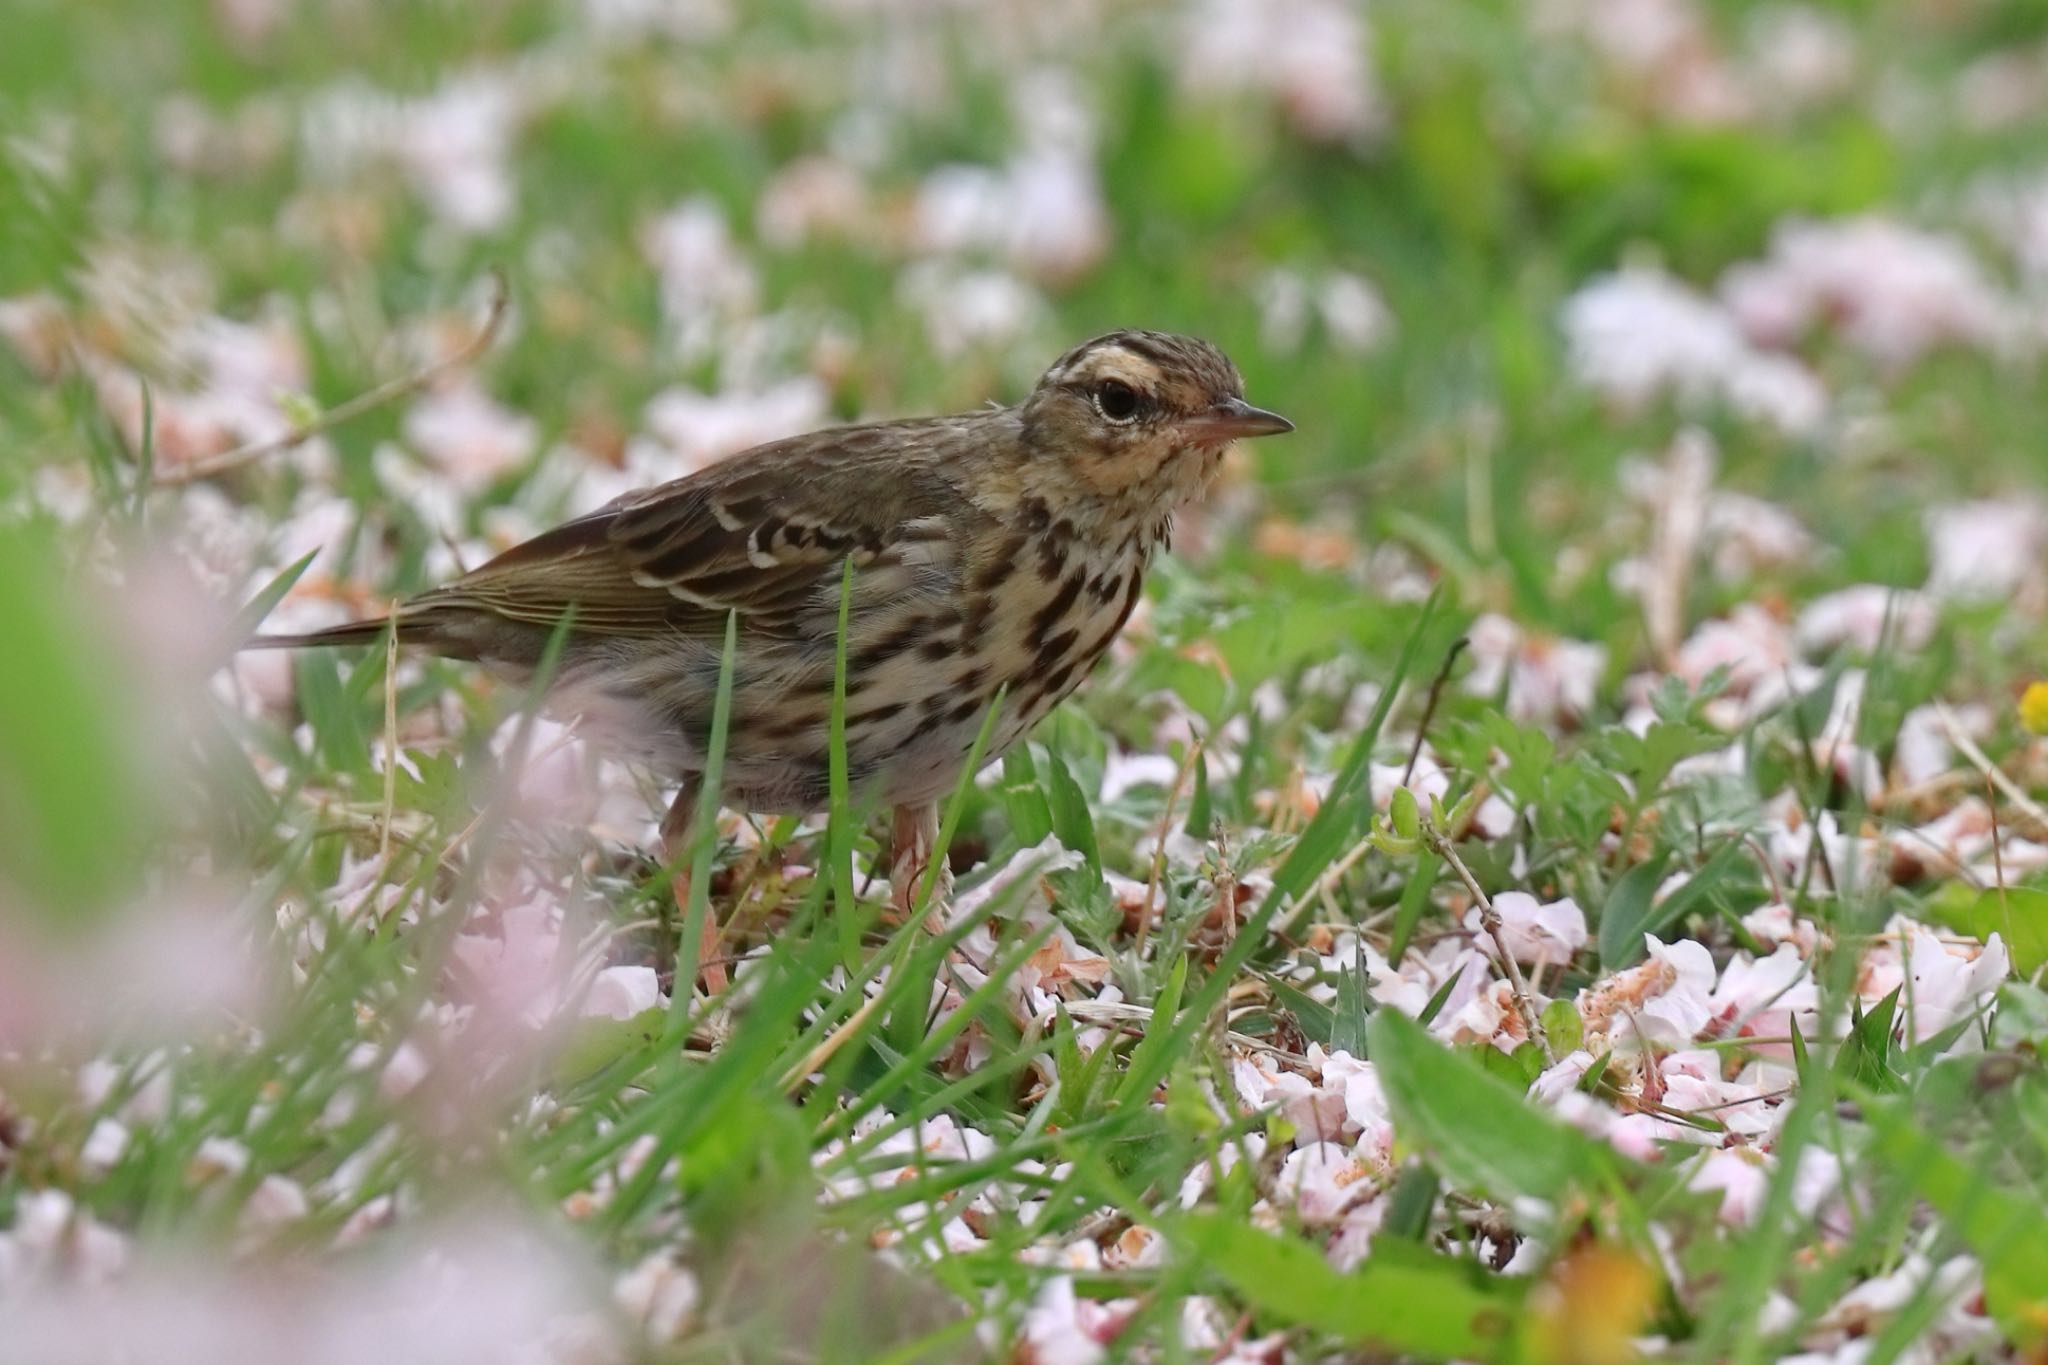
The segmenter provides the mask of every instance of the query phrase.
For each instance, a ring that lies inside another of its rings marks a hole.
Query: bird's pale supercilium
[[[1022,404],[956,415],[846,426],[758,446],[693,475],[631,494],[546,532],[395,611],[400,643],[518,673],[534,670],[565,616],[569,622],[549,698],[556,710],[587,715],[681,787],[663,827],[670,839],[688,828],[705,759],[729,613],[738,615],[733,700],[721,800],[755,812],[807,812],[826,803],[837,634],[845,561],[853,563],[847,631],[846,750],[852,789],[896,808],[895,894],[905,904],[936,829],[937,803],[956,785],[993,700],[1004,697],[986,756],[999,757],[1077,686],[1130,617],[1152,556],[1167,543],[1175,509],[1205,491],[1233,439],[1290,431],[1286,419],[1246,404],[1238,371],[1218,348],[1198,338],[1127,330],[1087,340],[1057,359]],[[257,637],[254,646],[357,645],[377,641],[387,623],[371,619],[301,636]]]

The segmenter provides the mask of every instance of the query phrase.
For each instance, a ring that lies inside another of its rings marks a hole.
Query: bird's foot
[[[897,808],[894,814],[890,876],[892,913],[896,923],[906,921],[915,913],[921,895],[925,900],[925,926],[930,933],[942,932],[953,888],[952,872],[943,859],[935,861],[933,855],[939,828],[939,815],[935,803]],[[927,878],[933,879],[928,897],[923,890]]]
[[[730,977],[724,959],[725,948],[722,928],[709,904],[699,930],[697,960],[697,983],[707,995],[716,996],[723,993],[730,985]],[[690,879],[687,871],[678,871],[671,878],[670,887],[680,925],[687,925],[690,891]]]

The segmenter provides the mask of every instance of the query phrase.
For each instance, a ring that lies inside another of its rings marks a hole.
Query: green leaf
[[[1887,1169],[1906,1181],[1942,1215],[1948,1226],[1970,1246],[1982,1263],[1987,1307],[2008,1336],[2023,1347],[2037,1347],[2048,1340],[2048,1227],[2034,1201],[2015,1197],[1989,1165],[1963,1162],[1918,1127],[1901,1101],[1872,1103],[1866,1111],[1875,1137],[1873,1152]]]
[[[1409,788],[1404,786],[1395,788],[1390,799],[1389,821],[1396,834],[1403,839],[1414,841],[1420,834],[1420,813],[1414,794]]]
[[[1101,859],[1089,802],[1064,761],[1058,753],[1048,752],[1045,787],[1054,831],[1066,847],[1082,855],[1090,871],[1100,877]]]
[[[1459,974],[1453,973],[1440,985],[1417,1015],[1418,1022],[1425,1028],[1433,1022],[1447,1002],[1449,997],[1461,978]]]
[[[140,516],[146,513],[149,492],[154,482],[157,450],[156,409],[153,389],[147,379],[139,379],[142,407],[140,438],[137,449],[137,467],[133,501],[134,515]]]
[[[1116,937],[1123,923],[1123,912],[1113,893],[1100,875],[1085,866],[1049,873],[1046,878],[1054,893],[1054,915],[1082,942],[1109,956],[1116,952]]]
[[[1583,1017],[1572,1001],[1560,998],[1549,1002],[1540,1015],[1546,1037],[1557,1054],[1562,1055],[1578,1050],[1583,1043],[1584,1031]]]
[[[1175,1036],[1174,1024],[1186,987],[1189,959],[1182,955],[1175,962],[1173,969],[1155,1002],[1152,1017],[1144,1036],[1132,1053],[1126,1073],[1118,1088],[1118,1098],[1123,1102],[1143,1101],[1164,1071],[1164,1060]]]
[[[301,651],[294,661],[299,705],[314,738],[321,762],[332,771],[364,775],[369,773],[369,732],[358,705],[345,685],[336,657],[328,651]],[[382,669],[384,655],[375,651],[360,664],[358,669]]]
[[[1441,1193],[1441,1182],[1434,1168],[1423,1162],[1409,1162],[1399,1171],[1388,1197],[1388,1209],[1381,1231],[1383,1235],[1419,1243],[1428,1235],[1435,1205]]]
[[[1362,943],[1356,951],[1354,963],[1340,970],[1335,986],[1336,996],[1332,1018],[1329,1046],[1358,1058],[1366,1055],[1365,1024],[1372,1007],[1367,990],[1368,978]]]
[[[1451,1180],[1499,1195],[1518,1194],[1554,1200],[1573,1182],[1600,1171],[1608,1159],[1605,1149],[1528,1103],[1522,1089],[1488,1072],[1481,1063],[1439,1044],[1416,1022],[1392,1009],[1381,1009],[1368,1022],[1369,1053],[1396,1116],[1396,1132],[1433,1154]]]
[[[457,820],[466,818],[468,797],[463,785],[461,769],[455,754],[444,751],[408,751],[411,768],[399,767],[397,771],[397,801],[402,808],[418,811],[444,819]]]
[[[1659,854],[1635,866],[1617,880],[1601,910],[1598,922],[1598,949],[1602,966],[1611,969],[1630,964],[1644,953],[1643,935],[1657,912],[1651,901],[1663,878],[1668,855]]]
[[[1801,1028],[1795,1027],[1790,1030],[1790,1049],[1793,1057],[1795,1073],[1803,1085],[1807,1080],[1812,1071],[1813,1063]]]
[[[1658,935],[1688,914],[1722,882],[1742,849],[1741,840],[1732,839],[1719,846],[1687,880],[1658,903],[1649,902],[1665,874],[1666,861],[1661,856],[1630,870],[1617,884],[1601,914],[1599,928],[1599,949],[1602,965],[1610,969],[1632,964],[1645,952],[1644,934]]]
[[[574,1021],[548,1069],[556,1086],[567,1086],[588,1079],[621,1058],[660,1039],[666,1013],[657,1005],[629,1019],[620,1020],[606,1016],[584,1017]]]
[[[1014,836],[1020,847],[1033,848],[1053,832],[1053,818],[1028,744],[1018,744],[1004,756],[1001,794]]]
[[[1425,849],[1418,852],[1414,870],[1404,888],[1394,921],[1387,961],[1397,963],[1401,961],[1416,928],[1430,904],[1429,899],[1441,869],[1441,861],[1435,853]]]
[[[1264,1233],[1219,1213],[1194,1213],[1181,1218],[1176,1228],[1196,1261],[1221,1278],[1270,1324],[1307,1327],[1358,1345],[1429,1359],[1506,1360],[1512,1353],[1511,1329],[1527,1291],[1527,1282],[1488,1275],[1472,1260],[1447,1258],[1394,1238],[1376,1239],[1371,1257],[1352,1273],[1338,1272],[1309,1241]]]
[[[1542,1049],[1532,1042],[1525,1042],[1512,1052],[1503,1052],[1496,1047],[1487,1046],[1478,1050],[1477,1055],[1486,1071],[1508,1082],[1522,1092],[1544,1071],[1547,1062]]]
[[[1939,897],[1930,903],[1939,922],[1985,942],[1993,932],[2000,935],[2010,954],[2017,974],[2028,978],[2048,962],[2048,891],[2031,888],[1992,889],[1982,892],[1960,908],[1942,904]]]
[[[1090,1116],[1096,1109],[1096,1094],[1108,1072],[1107,1063],[1118,1051],[1114,1035],[1084,1056],[1079,1049],[1076,1030],[1062,1003],[1059,1007],[1059,1026],[1054,1039],[1054,1055],[1060,1093],[1054,1117],[1062,1127],[1070,1127]]]
[[[1276,1000],[1293,1018],[1295,1025],[1307,1040],[1331,1047],[1335,1029],[1335,1013],[1331,1006],[1316,1000],[1291,984],[1276,978],[1266,978]]]
[[[1206,1136],[1222,1125],[1201,1080],[1186,1063],[1175,1067],[1169,1080],[1164,1113],[1170,1127],[1183,1135]]]
[[[1522,805],[1535,803],[1543,796],[1545,783],[1556,761],[1555,743],[1539,729],[1513,724],[1502,712],[1488,712],[1480,729],[1491,748],[1499,751],[1505,761],[1496,776],[1497,783]]]
[[[1725,738],[1709,728],[1679,720],[1659,719],[1641,736],[1620,725],[1610,726],[1599,735],[1594,748],[1609,766],[1628,776],[1634,787],[1633,808],[1645,808],[1656,801],[1670,772],[1683,760],[1725,745]]]
[[[2048,992],[2028,982],[2009,980],[2000,988],[1990,1042],[1993,1047],[2006,1048],[2031,1045],[2037,1053],[2048,1048]]]
[[[228,627],[227,638],[231,645],[238,645],[256,630],[260,624],[299,580],[320,552],[314,549],[276,575],[237,612]]]
[[[1896,1066],[1896,1047],[1893,1036],[1897,1007],[1903,988],[1898,986],[1865,1015],[1859,1001],[1852,1003],[1851,1027],[1836,1055],[1834,1073],[1881,1093],[1897,1092],[1906,1086]]]

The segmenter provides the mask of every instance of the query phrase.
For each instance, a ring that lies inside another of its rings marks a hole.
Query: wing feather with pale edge
[[[456,581],[416,599],[415,607],[481,610],[507,620],[552,629],[570,610],[578,632],[622,636],[721,635],[728,611],[737,611],[745,633],[788,634],[825,579],[850,555],[857,571],[897,553],[899,541],[929,536],[929,514],[939,510],[944,486],[934,479],[876,477],[875,458],[889,446],[889,426],[872,426],[822,433],[758,449],[700,474],[631,494],[514,547]]]

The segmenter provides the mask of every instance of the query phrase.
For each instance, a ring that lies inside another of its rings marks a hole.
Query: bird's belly
[[[998,709],[982,754],[984,763],[1001,757],[1080,684],[1124,625],[1142,588],[1143,560],[1113,557],[1097,562],[1075,562],[1068,573],[1049,577],[1020,571],[991,590],[986,601],[969,604],[962,627],[945,661],[900,665],[889,692],[917,700],[877,736],[877,761],[888,769],[888,800],[898,805],[942,798],[954,788],[993,707]]]
[[[956,787],[992,705],[1001,704],[983,761],[999,758],[1078,685],[1123,625],[1140,591],[1143,563],[1122,559],[1082,564],[1050,578],[1022,564],[1001,579],[951,594],[876,602],[854,613],[848,640],[845,728],[849,783],[859,797],[902,806],[943,799]],[[734,666],[734,692],[722,773],[723,802],[762,813],[821,809],[828,797],[837,601],[796,638],[741,640]],[[679,639],[612,644],[592,668],[568,670],[565,685],[596,678],[607,701],[632,715],[623,726],[636,756],[688,783],[703,775],[721,662],[719,649],[708,640]]]

